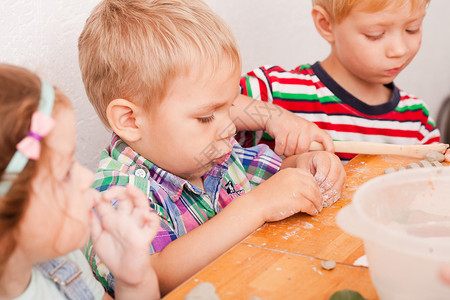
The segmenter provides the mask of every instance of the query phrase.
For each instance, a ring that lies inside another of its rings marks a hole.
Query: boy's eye
[[[384,35],[384,33],[380,33],[382,34],[373,35],[365,34],[366,37],[370,40],[377,40],[381,39]]]
[[[406,32],[410,34],[415,34],[419,32],[420,30],[420,28],[416,28],[418,29],[407,29]]]
[[[198,121],[202,123],[208,123],[214,120],[215,116],[214,118],[214,115],[209,115],[211,116],[201,117],[197,118]]]

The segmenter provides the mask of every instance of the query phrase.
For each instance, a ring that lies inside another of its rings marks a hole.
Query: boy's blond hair
[[[170,84],[176,76],[188,73],[191,67],[202,67],[205,61],[212,64],[214,70],[222,62],[224,57],[230,59],[232,69],[241,66],[241,59],[235,38],[230,27],[204,3],[200,0],[104,0],[94,8],[79,38],[79,62],[83,80],[88,97],[103,123],[110,128],[106,115],[106,109],[111,100],[122,98],[148,109],[152,103],[158,103],[164,96]]]
[[[312,0],[312,5],[319,5],[323,7],[328,13],[331,17],[333,21],[339,23],[346,17],[347,17],[351,10],[356,6],[361,10],[367,12],[376,12],[384,9],[388,7],[398,8],[408,3],[411,3],[411,9],[413,10],[417,7],[421,5],[428,5],[431,0]]]

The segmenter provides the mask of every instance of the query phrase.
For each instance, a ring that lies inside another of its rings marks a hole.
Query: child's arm
[[[262,101],[258,101],[244,95],[239,95],[233,104],[231,111],[232,118],[238,130],[247,130],[251,131],[264,130],[275,139],[275,147],[274,151],[279,155],[283,155],[288,156],[308,152],[311,142],[315,141],[321,143],[326,151],[334,152],[334,146],[331,137],[324,131],[315,124],[297,116],[293,113],[277,105]]]
[[[314,216],[322,210],[323,202],[319,186],[311,172],[304,168],[287,168],[280,171],[248,193],[241,196],[234,200],[219,213],[205,223],[172,242],[160,252],[152,255],[152,263],[159,278],[161,291],[163,295],[167,293],[210,263],[228,250],[266,222],[277,221],[288,217],[299,212],[304,212]],[[327,173],[324,167],[322,172],[329,175],[328,180],[336,176],[340,182],[345,176],[343,168],[338,158],[330,160],[331,170]],[[301,166],[304,162],[309,168],[308,160],[322,161],[323,157],[308,154],[307,157],[297,159]],[[316,162],[311,162],[312,166],[316,166]]]
[[[149,252],[149,246],[159,229],[159,218],[155,213],[151,213],[148,208],[148,203],[144,194],[133,186],[124,187],[114,186],[104,193],[94,206],[98,214],[99,219],[92,210],[90,215],[91,235],[92,242],[98,255],[115,277],[115,291],[116,299],[160,299],[158,282],[154,271],[152,267]],[[116,198],[118,202],[117,210],[112,207],[109,202]]]

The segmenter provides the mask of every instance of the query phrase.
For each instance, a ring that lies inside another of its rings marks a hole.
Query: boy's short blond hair
[[[328,13],[335,22],[340,23],[350,12],[357,5],[362,11],[371,12],[376,12],[384,9],[388,7],[398,8],[410,2],[412,10],[421,5],[428,5],[431,0],[312,0],[312,5],[319,5],[323,7]]]
[[[212,63],[213,69],[217,68],[224,58],[229,58],[232,68],[241,67],[241,60],[237,44],[231,28],[201,0],[104,0],[96,6],[87,20],[79,39],[79,62],[83,80],[88,97],[103,123],[110,128],[106,115],[106,109],[111,100],[122,98],[148,109],[152,103],[158,103],[164,96],[170,84],[176,76],[188,73],[190,68],[197,66],[201,68],[205,62]]]

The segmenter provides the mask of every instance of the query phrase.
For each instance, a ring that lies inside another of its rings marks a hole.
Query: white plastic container
[[[445,266],[450,267],[450,167],[425,168],[400,171],[372,179],[361,186],[356,192],[351,203],[340,211],[337,217],[337,224],[345,231],[363,239],[371,277],[380,298],[384,300],[429,300],[438,299],[446,300],[450,299],[450,286],[443,283],[439,277],[439,270]]]

